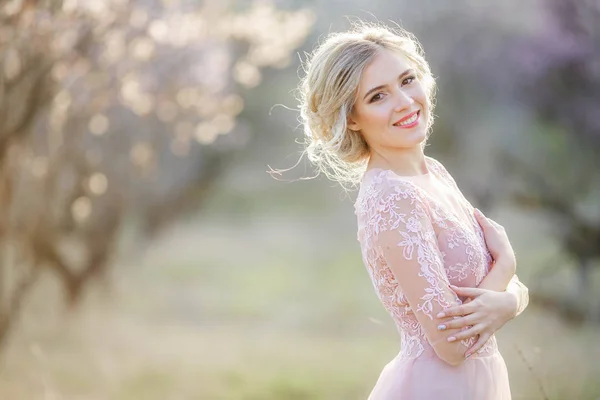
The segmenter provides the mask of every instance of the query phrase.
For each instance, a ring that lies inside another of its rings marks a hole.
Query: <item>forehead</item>
[[[368,65],[363,72],[359,87],[359,94],[362,95],[372,88],[390,83],[395,82],[400,74],[413,67],[409,60],[403,54],[385,49],[380,51]]]

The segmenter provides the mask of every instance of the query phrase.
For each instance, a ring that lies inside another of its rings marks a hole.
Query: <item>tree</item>
[[[553,232],[564,250],[574,261],[579,279],[574,291],[578,297],[592,299],[590,271],[600,260],[600,209],[597,204],[600,192],[600,117],[597,111],[600,107],[600,32],[597,28],[600,21],[600,3],[593,0],[544,0],[529,18],[536,17],[540,24],[518,29],[492,15],[489,20],[465,21],[460,26],[458,35],[448,35],[451,39],[442,58],[447,80],[452,88],[443,90],[455,101],[461,102],[463,112],[451,111],[461,119],[465,111],[480,129],[461,136],[462,122],[448,117],[450,124],[456,123],[458,142],[457,151],[478,152],[486,157],[477,164],[490,164],[489,173],[483,176],[480,169],[474,172],[485,179],[474,191],[483,204],[489,205],[492,200],[505,192],[519,205],[531,209],[541,210],[553,220],[555,228]],[[569,300],[565,299],[561,306],[570,317],[600,320],[600,309],[584,301],[584,307],[568,305]],[[476,116],[495,114],[483,124]],[[494,145],[483,145],[483,137]],[[480,148],[464,148],[469,144]]]
[[[115,252],[120,230],[127,218],[138,215],[148,232],[154,233],[178,215],[184,204],[201,202],[234,150],[245,145],[247,133],[237,119],[244,106],[240,90],[258,85],[264,67],[286,67],[293,49],[300,45],[308,33],[314,17],[308,10],[283,11],[261,2],[233,12],[228,2],[198,2],[169,0],[132,2],[125,0],[90,2],[71,0],[11,0],[0,7],[0,212],[0,343],[4,342],[23,301],[44,269],[62,282],[68,304],[75,304],[90,281],[105,274]]]
[[[549,156],[536,168],[516,157],[510,157],[507,164],[527,179],[527,190],[517,190],[513,196],[519,203],[531,207],[541,207],[552,215],[557,224],[559,237],[563,248],[576,262],[579,277],[577,291],[581,295],[592,297],[590,269],[600,261],[600,209],[597,204],[600,193],[600,161],[597,156],[600,151],[600,117],[597,112],[600,107],[600,32],[597,28],[600,23],[600,3],[590,0],[578,1],[546,0],[544,4],[548,14],[548,22],[540,33],[513,50],[512,64],[518,65],[526,84],[521,97],[531,104],[545,127],[555,126],[559,129],[548,128],[540,135],[546,144],[543,149]],[[600,310],[592,306],[588,311],[588,318],[600,322]]]

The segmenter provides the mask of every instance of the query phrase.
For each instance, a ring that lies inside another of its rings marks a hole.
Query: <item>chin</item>
[[[398,145],[402,147],[409,148],[421,145],[424,143],[427,137],[427,133],[422,130],[418,130],[418,131],[407,133],[407,135],[399,139],[401,140],[395,140],[398,144]]]

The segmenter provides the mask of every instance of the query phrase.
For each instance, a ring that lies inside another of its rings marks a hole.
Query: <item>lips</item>
[[[416,111],[411,113],[401,119],[397,121],[392,125],[397,126],[403,126],[402,124],[406,125],[410,125],[418,120],[419,115],[420,113],[420,109]]]

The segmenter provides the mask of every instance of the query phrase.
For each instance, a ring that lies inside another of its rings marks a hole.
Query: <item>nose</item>
[[[402,111],[406,109],[411,107],[415,102],[415,101],[410,95],[400,88],[398,88],[397,93],[395,97],[396,97],[395,111]]]

